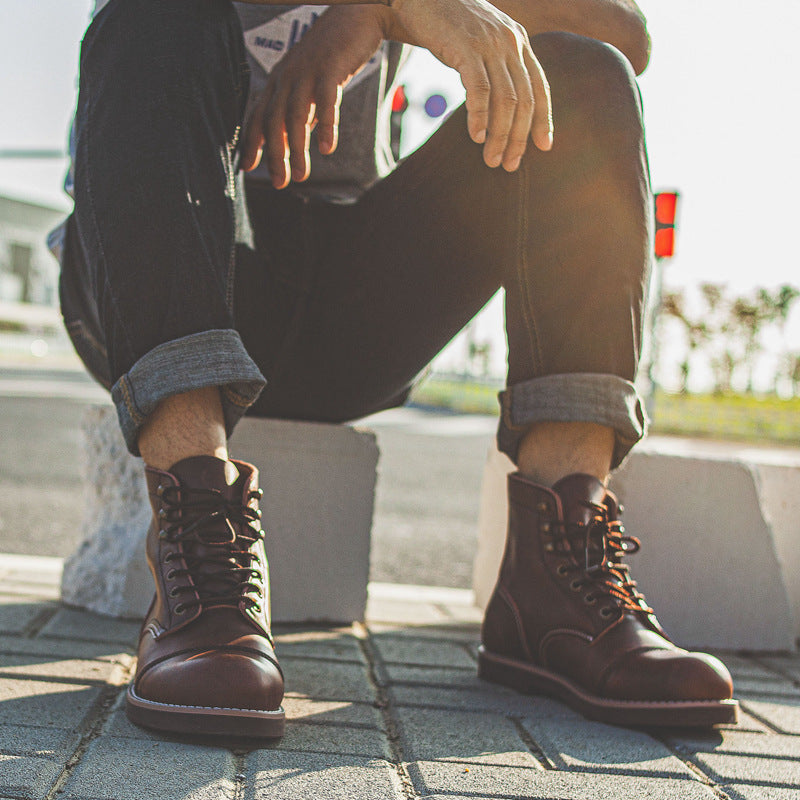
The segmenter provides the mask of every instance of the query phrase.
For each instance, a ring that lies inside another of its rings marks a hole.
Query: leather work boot
[[[154,517],[146,539],[146,559],[155,579],[156,593],[140,632],[137,673],[127,695],[127,714],[132,722],[147,727],[192,734],[278,737],[284,734],[283,676],[274,653],[269,614],[269,577],[260,522],[258,472],[251,464],[200,455],[177,462],[168,472],[146,467],[146,478]]]
[[[496,587],[485,612],[479,656],[479,677],[523,692],[547,694],[561,700],[590,718],[614,724],[637,726],[707,726],[738,721],[738,702],[732,699],[732,681],[727,669],[715,656],[682,650],[670,642],[630,575],[622,557],[639,549],[638,539],[624,535],[617,498],[594,477],[582,474],[569,475],[550,488],[538,485],[516,473],[509,476],[509,525],[506,547]]]

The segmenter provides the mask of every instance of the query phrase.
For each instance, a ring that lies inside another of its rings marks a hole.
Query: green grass
[[[770,396],[691,394],[681,395],[658,392],[652,407],[651,433],[668,434],[758,443],[800,446],[800,397],[786,399]],[[498,415],[497,387],[484,384],[441,379],[433,376],[427,379],[415,389],[411,399],[414,403],[466,413]]]

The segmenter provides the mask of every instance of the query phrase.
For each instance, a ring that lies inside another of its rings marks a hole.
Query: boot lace
[[[163,505],[159,515],[164,527],[159,533],[160,537],[172,543],[182,544],[182,554],[170,553],[165,556],[165,561],[170,562],[183,558],[186,567],[172,567],[167,577],[190,576],[193,585],[176,586],[172,591],[173,598],[187,593],[193,596],[176,605],[175,612],[181,614],[200,605],[228,605],[237,607],[242,603],[258,612],[263,594],[263,573],[257,568],[258,554],[250,551],[256,543],[264,539],[265,533],[260,527],[260,511],[240,502],[229,501],[217,490],[170,487],[158,487]],[[247,501],[260,498],[263,493],[260,489],[249,493]]]
[[[567,541],[569,551],[574,555],[574,563],[561,566],[562,573],[575,572],[579,573],[573,580],[571,586],[574,590],[589,589],[583,600],[588,604],[594,604],[601,596],[611,601],[600,610],[601,616],[610,617],[616,610],[623,614],[629,611],[653,614],[653,609],[649,607],[643,594],[638,591],[636,581],[632,579],[628,566],[622,560],[625,555],[639,552],[640,542],[636,537],[624,535],[624,527],[619,519],[610,519],[607,506],[585,502],[584,505],[593,513],[588,522],[577,522],[562,526],[561,537]],[[582,564],[579,557],[582,550],[583,555]]]

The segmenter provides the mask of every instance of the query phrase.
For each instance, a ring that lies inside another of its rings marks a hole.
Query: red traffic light
[[[657,258],[668,258],[674,256],[675,246],[675,228],[677,205],[679,196],[679,192],[661,192],[654,195],[655,207],[655,254]]]
[[[408,108],[409,103],[408,102],[405,91],[405,85],[402,84],[397,86],[392,99],[391,109],[393,113],[404,113]]]

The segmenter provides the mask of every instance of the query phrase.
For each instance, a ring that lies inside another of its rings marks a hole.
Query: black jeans
[[[517,173],[488,169],[467,134],[463,107],[420,149],[352,205],[334,205],[243,179],[236,169],[236,149],[247,90],[245,55],[237,18],[227,0],[112,0],[93,22],[83,42],[77,137],[75,210],[69,222],[62,276],[62,308],[74,342],[90,370],[112,391],[129,448],[135,453],[138,430],[160,399],[209,384],[220,386],[229,431],[243,413],[303,420],[346,421],[404,402],[417,375],[501,286],[505,287],[509,354],[508,387],[501,395],[500,447],[513,458],[525,428],[536,421],[589,421],[612,426],[617,434],[615,466],[644,432],[644,412],[634,387],[650,253],[650,197],[639,97],[630,66],[614,47],[559,32],[535,37],[532,44],[550,80],[554,105],[555,147],[547,154],[530,147]]]

